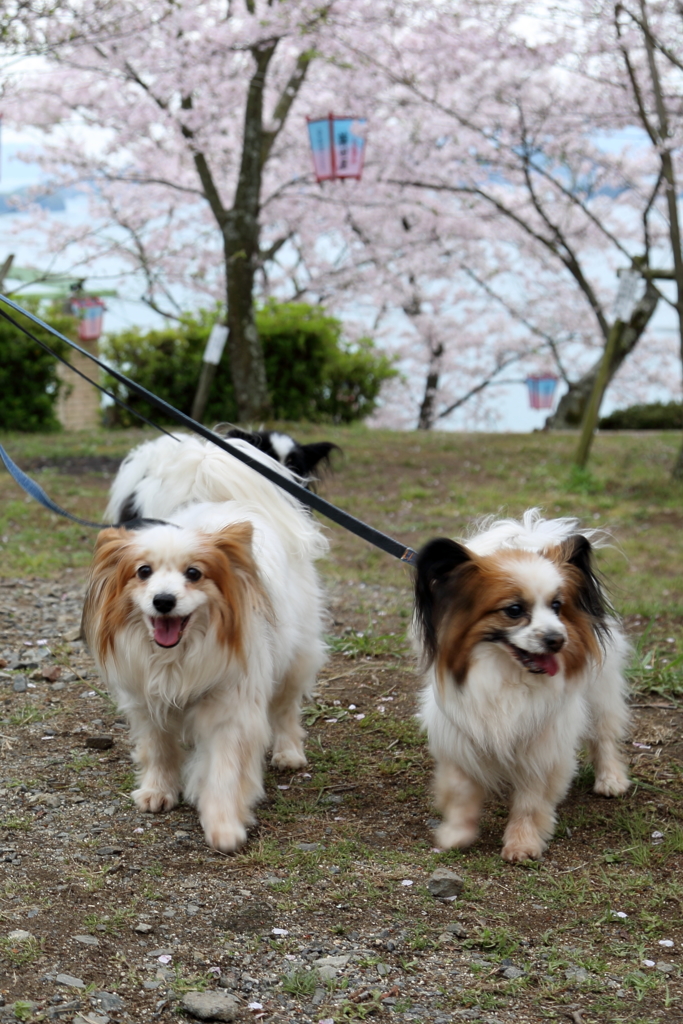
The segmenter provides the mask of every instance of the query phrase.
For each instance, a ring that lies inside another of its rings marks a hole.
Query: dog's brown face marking
[[[416,592],[416,614],[423,631],[428,662],[434,662],[440,682],[448,672],[459,685],[467,678],[475,648],[482,643],[496,643],[506,648],[511,657],[532,673],[554,675],[561,667],[568,679],[583,671],[591,658],[599,661],[601,632],[606,632],[604,599],[590,567],[590,546],[584,537],[574,538],[549,552],[540,554],[522,550],[504,550],[482,557],[451,541],[433,541],[420,554]]]
[[[218,638],[238,659],[244,661],[246,621],[249,611],[257,606],[268,612],[268,601],[260,581],[251,550],[252,525],[239,523],[197,540],[191,551],[183,551],[182,562],[172,567],[185,578],[185,587],[206,594],[206,604]],[[101,661],[113,650],[116,636],[137,615],[141,615],[139,597],[153,585],[155,566],[159,556],[153,545],[146,545],[144,532],[133,534],[121,527],[104,530],[98,537],[83,614],[83,629]]]

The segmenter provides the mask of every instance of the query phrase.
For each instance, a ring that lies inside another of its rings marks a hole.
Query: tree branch
[[[298,55],[294,71],[293,71],[276,104],[273,114],[273,122],[275,126],[273,129],[262,133],[261,159],[261,168],[265,165],[275,142],[285,124],[289,112],[304,82],[308,68],[316,55],[315,50],[307,50]]]
[[[496,376],[506,367],[527,357],[528,353],[519,354],[519,353],[501,361],[491,375],[483,381],[473,387],[463,396],[454,402],[444,410],[437,414],[436,419],[440,419],[444,418],[467,402],[470,398],[479,393],[494,382]]]
[[[228,217],[228,212],[223,203],[204,154],[192,145],[191,149],[194,163],[201,183],[204,195],[220,228],[223,229]],[[194,132],[185,124],[181,122],[180,126],[182,135],[188,142],[193,143],[194,139]],[[182,110],[193,110],[192,95],[184,95],[181,101]]]

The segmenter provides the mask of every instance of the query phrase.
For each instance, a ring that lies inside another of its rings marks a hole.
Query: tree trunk
[[[260,196],[264,149],[263,102],[267,69],[277,44],[272,42],[255,48],[253,54],[257,67],[251,79],[246,103],[242,155],[239,176],[233,204],[223,224],[223,231],[226,272],[228,348],[239,421],[256,423],[271,414],[271,404],[267,384],[263,352],[255,323],[253,293],[255,276],[260,256]]]
[[[645,293],[636,305],[628,324],[624,324],[617,340],[612,361],[608,369],[607,380],[608,385],[626,358],[635,347],[646,328],[655,311],[659,295],[653,283],[647,279]],[[547,419],[545,425],[546,429],[568,429],[578,427],[582,422],[602,361],[602,357],[576,382],[571,384],[566,394],[562,397],[554,414]]]
[[[417,430],[429,430],[433,428],[435,417],[435,399],[439,381],[440,360],[443,354],[443,345],[439,344],[431,350],[430,366],[426,381],[424,396],[420,407],[419,418],[417,426]]]

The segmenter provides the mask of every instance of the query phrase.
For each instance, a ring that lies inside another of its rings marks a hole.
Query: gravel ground
[[[183,806],[163,816],[140,815],[128,797],[133,784],[126,725],[103,691],[87,649],[78,638],[85,576],[74,570],[54,580],[0,580],[2,722],[0,768],[0,991],[0,1020],[56,1020],[95,1024],[111,1021],[171,1020],[186,1011],[207,1019],[272,1022],[362,1020],[434,1022],[469,1020],[489,1022],[680,1020],[664,999],[634,1003],[633,963],[590,960],[585,921],[539,897],[516,903],[518,886],[546,881],[548,892],[582,868],[594,842],[589,831],[552,846],[549,860],[532,873],[502,864],[496,856],[502,830],[501,808],[493,812],[484,828],[485,853],[444,862],[431,850],[427,755],[414,723],[415,678],[408,659],[363,654],[358,632],[370,605],[380,617],[397,602],[396,589],[339,584],[330,597],[339,643],[323,675],[316,701],[308,710],[310,770],[287,778],[267,773],[268,797],[244,852],[233,858],[211,852],[206,846],[193,809]],[[646,997],[651,978],[666,980],[669,1001],[679,997],[679,935],[673,948],[652,943],[638,955],[655,959],[642,972]],[[437,863],[466,875],[465,887],[454,881],[454,898],[435,898],[429,880]],[[599,923],[608,945],[637,939],[615,913]],[[680,737],[680,721],[665,706],[645,711],[673,742]],[[681,899],[670,907],[661,934],[675,934]],[[550,948],[541,933],[564,920]],[[355,659],[344,648],[344,636],[356,639]],[[515,927],[500,928],[503,913]],[[595,800],[579,792],[576,803]]]

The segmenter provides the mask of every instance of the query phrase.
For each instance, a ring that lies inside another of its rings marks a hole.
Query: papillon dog
[[[628,720],[623,669],[629,648],[593,566],[592,548],[601,541],[595,531],[580,531],[576,519],[544,520],[535,508],[518,520],[487,521],[465,544],[443,538],[434,539],[419,551],[416,577],[415,632],[427,672],[421,705],[421,716],[435,761],[435,801],[444,819],[435,836],[441,848],[467,847],[476,840],[484,798],[492,794],[509,796],[510,811],[501,856],[512,862],[541,857],[554,831],[557,806],[566,794],[576,770],[579,746],[586,741],[595,772],[594,792],[607,796],[623,795],[630,783],[619,748]]]
[[[314,489],[322,471],[329,469],[332,452],[341,450],[332,442],[315,442],[301,444],[289,435],[279,431],[265,430],[246,431],[228,424],[219,424],[213,430],[224,439],[246,442],[251,447],[255,448],[289,470],[299,482],[309,489]],[[124,522],[141,517],[142,504],[136,501],[136,488],[148,476],[147,465],[142,463],[144,446],[135,450],[135,461],[131,461],[131,456],[124,460],[113,488],[108,513],[115,522]],[[155,456],[151,450],[145,456],[154,462]],[[187,501],[188,497],[182,491],[181,501]]]
[[[322,471],[330,468],[332,453],[341,451],[336,444],[329,442],[311,442],[302,444],[284,432],[264,429],[249,431],[227,425],[219,425],[213,429],[227,439],[240,439],[246,441],[266,454],[275,459],[294,473],[309,489],[314,487]]]
[[[254,806],[263,793],[263,759],[270,745],[275,768],[297,770],[306,765],[300,716],[301,698],[310,693],[325,655],[322,594],[314,563],[327,549],[327,541],[312,517],[295,499],[217,447],[193,437],[177,435],[141,445],[125,459],[114,482],[107,515],[118,523],[132,510],[137,517],[125,525],[104,530],[98,537],[84,606],[83,631],[100,672],[129,724],[140,777],[133,798],[140,809],[154,813],[173,808],[181,795],[196,807],[209,845],[227,853],[243,844]],[[290,471],[259,451],[255,456],[287,476]],[[232,444],[246,448],[248,442],[233,439]]]

